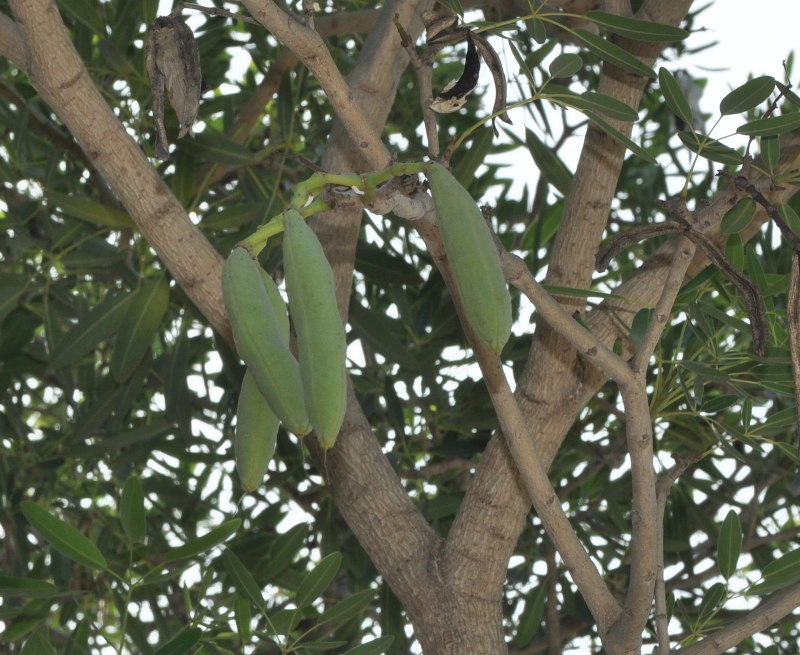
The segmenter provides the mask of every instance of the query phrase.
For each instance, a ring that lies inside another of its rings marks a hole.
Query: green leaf
[[[179,633],[155,652],[155,655],[182,655],[190,652],[193,647],[199,642],[203,635],[203,630],[197,627],[193,627]]]
[[[794,209],[794,208],[787,204],[782,204],[777,209],[778,213],[789,228],[796,236],[800,237],[800,216]]]
[[[81,320],[67,331],[59,340],[52,352],[49,365],[53,370],[72,365],[94,349],[118,329],[125,317],[130,303],[137,293],[123,293],[113,290]]]
[[[727,394],[721,396],[705,400],[700,409],[701,412],[711,414],[715,414],[725,410],[735,404],[740,400],[739,396],[732,394]]]
[[[775,87],[775,79],[770,76],[762,76],[750,80],[741,86],[727,94],[721,101],[719,107],[721,115],[739,114],[755,107],[767,99],[773,91]]]
[[[179,143],[179,148],[188,150],[190,154],[199,159],[204,159],[211,162],[236,166],[246,166],[257,162],[257,156],[241,145],[232,141],[222,134],[205,131],[196,135],[196,139],[182,139]]]
[[[726,596],[726,584],[719,582],[712,585],[704,595],[698,611],[697,624],[701,626],[712,616],[720,605],[724,600]]]
[[[26,641],[24,645],[19,651],[19,655],[56,655],[56,651],[50,642],[48,629],[46,625],[42,624],[33,631]]]
[[[757,207],[755,201],[751,198],[742,198],[730,209],[725,214],[721,222],[721,227],[722,231],[728,234],[739,233],[748,226],[755,214]]]
[[[630,72],[646,77],[657,77],[654,70],[620,47],[584,29],[575,29],[574,33],[586,46],[591,52],[605,61],[610,63]]]
[[[35,530],[53,547],[67,557],[78,563],[90,568],[107,569],[107,563],[103,555],[95,545],[84,535],[72,526],[51,514],[34,502],[24,500],[20,505],[23,514]]]
[[[610,96],[594,92],[586,92],[578,96],[570,96],[566,103],[584,111],[597,111],[608,117],[622,121],[634,121],[638,119],[638,113],[628,105]]]
[[[458,180],[465,188],[469,188],[474,180],[475,173],[482,163],[492,147],[494,140],[494,133],[491,127],[487,126],[476,130],[468,147],[459,149],[459,155],[453,163],[453,173]]]
[[[23,279],[0,280],[0,324],[6,317],[18,304],[18,300],[24,292],[30,281]]]
[[[119,511],[123,529],[132,543],[140,543],[144,541],[146,534],[146,519],[143,488],[139,476],[131,475],[124,484],[120,501]]]
[[[58,595],[58,589],[52,583],[42,580],[31,578],[0,575],[0,597],[13,598],[46,598]]]
[[[120,382],[127,379],[144,357],[151,345],[166,312],[169,299],[169,290],[166,278],[162,277],[146,282],[136,294],[126,313],[125,318],[117,335],[111,360],[111,372],[114,378]]]
[[[525,21],[526,26],[533,39],[540,45],[545,43],[547,39],[547,34],[546,27],[543,21],[535,18]]]
[[[299,586],[295,594],[295,601],[298,608],[301,608],[311,604],[315,599],[319,597],[333,580],[338,572],[342,559],[341,553],[337,552],[333,552],[322,559],[305,577]]]
[[[634,344],[638,346],[642,344],[648,328],[654,310],[651,308],[643,308],[636,313],[631,324],[630,333],[630,337]]]
[[[83,24],[96,34],[102,36],[106,36],[105,22],[97,10],[97,6],[87,0],[58,0],[58,6],[64,13],[76,21]]]
[[[586,114],[589,119],[609,135],[637,155],[649,162],[657,165],[655,158],[643,148],[634,142],[593,112],[587,112]]]
[[[76,624],[68,639],[62,655],[87,655],[90,651],[88,647],[91,629],[91,625],[89,619],[85,617]]]
[[[564,196],[568,193],[572,183],[573,175],[552,149],[542,142],[532,130],[526,128],[526,144],[535,164],[546,181],[554,187]]]
[[[529,643],[533,638],[542,622],[545,607],[547,586],[543,583],[538,585],[535,592],[526,598],[525,605],[518,622],[514,639],[514,643],[517,648],[521,649]]]
[[[768,170],[772,171],[778,163],[780,156],[780,137],[776,135],[767,136],[761,137],[759,141],[760,145],[760,153]]]
[[[167,551],[164,558],[165,562],[172,562],[192,557],[205,552],[225,541],[241,527],[242,519],[232,519],[213,529],[204,535],[195,539],[191,540],[180,546],[171,549]]]
[[[611,32],[630,39],[642,41],[657,42],[664,42],[679,41],[685,39],[689,36],[689,32],[683,29],[674,26],[610,14],[598,11],[590,11],[584,16],[588,19]]]
[[[112,208],[84,196],[76,196],[65,194],[50,190],[46,192],[47,203],[52,207],[59,207],[67,215],[98,226],[104,226],[116,229],[131,228],[136,225],[127,213]]]
[[[308,537],[308,526],[302,523],[292,527],[285,533],[277,537],[272,544],[262,564],[258,569],[257,574],[260,579],[271,579],[282,571],[293,562]]]
[[[800,547],[787,553],[766,565],[762,570],[762,577],[763,581],[754,586],[749,589],[749,593],[756,594],[760,594],[770,592],[782,588],[800,580]]]
[[[361,614],[372,602],[375,598],[375,590],[371,589],[364,589],[335,604],[324,611],[317,620],[316,625],[322,625],[328,623],[338,623],[346,621]]]
[[[581,69],[583,62],[580,56],[574,53],[562,53],[553,59],[548,66],[548,70],[552,78],[560,78],[571,77]]]
[[[693,125],[693,115],[691,107],[675,77],[666,68],[659,68],[658,76],[660,88],[665,101],[672,112],[678,116],[686,125]]]
[[[235,620],[240,640],[245,644],[249,641],[252,631],[251,627],[252,615],[252,605],[249,600],[237,594],[234,603]]]
[[[738,514],[735,510],[730,510],[723,521],[720,530],[717,545],[717,559],[720,571],[723,577],[727,580],[731,577],[736,570],[741,550],[742,542],[742,532],[741,523]]]
[[[679,139],[693,152],[711,161],[727,165],[741,165],[742,161],[743,155],[736,150],[725,145],[718,141],[707,136],[692,133],[686,130],[678,132]]]
[[[346,651],[343,655],[380,655],[386,651],[391,645],[394,639],[394,636],[383,636],[360,645]]]
[[[223,550],[222,557],[225,568],[239,594],[248,599],[264,614],[266,611],[266,605],[261,590],[252,575],[237,556],[227,547]]]
[[[748,122],[738,128],[737,133],[750,136],[765,136],[781,134],[785,133],[800,127],[800,112],[773,117],[755,120]]]
[[[386,248],[381,248],[375,245],[360,241],[357,246],[356,255],[356,269],[369,279],[378,282],[414,285],[421,284],[423,280],[418,270],[404,259],[388,252]]]

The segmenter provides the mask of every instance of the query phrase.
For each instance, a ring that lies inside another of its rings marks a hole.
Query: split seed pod
[[[332,270],[319,241],[311,228],[295,209],[284,212],[284,226],[283,257],[289,303],[289,311],[297,338],[298,357],[307,410],[311,424],[323,448],[332,448],[343,423],[347,403],[346,342],[345,332],[336,303]]]
[[[476,336],[499,354],[510,336],[512,321],[511,301],[493,236],[479,208],[467,191],[446,168],[437,163],[431,163],[426,172],[437,213],[440,233],[450,267],[461,298],[466,317]]]
[[[177,114],[180,128],[178,138],[188,134],[193,137],[192,127],[197,117],[201,93],[202,81],[199,52],[192,30],[177,17],[166,16],[157,18],[152,25],[147,40],[146,63],[151,82],[153,101],[153,112],[157,129],[157,138],[155,150],[156,157],[162,160],[168,159],[168,142],[164,125],[164,88],[165,84],[171,105]]]
[[[310,431],[309,419],[306,411],[298,363],[289,350],[286,341],[284,323],[280,318],[265,286],[260,265],[244,247],[235,247],[228,256],[223,269],[222,284],[224,300],[231,323],[237,350],[255,379],[258,387],[286,428],[299,436],[306,434]]]

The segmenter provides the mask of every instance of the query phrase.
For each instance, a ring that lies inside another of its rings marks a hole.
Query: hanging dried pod
[[[157,158],[165,161],[168,157],[168,141],[164,124],[164,90],[165,84],[170,103],[177,115],[180,127],[178,137],[188,134],[193,137],[192,127],[198,114],[202,82],[199,52],[192,30],[179,18],[171,16],[158,17],[152,25],[148,37],[146,63],[151,82],[153,101],[153,112],[157,130],[155,153]]]

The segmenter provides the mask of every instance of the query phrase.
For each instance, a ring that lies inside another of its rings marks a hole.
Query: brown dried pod
[[[168,159],[168,142],[164,125],[164,88],[165,84],[171,105],[177,114],[180,128],[178,138],[188,134],[193,137],[192,127],[197,117],[201,93],[202,79],[199,52],[192,30],[177,17],[166,16],[157,18],[152,25],[148,36],[146,63],[151,82],[153,98],[153,112],[157,128],[157,137],[155,149],[156,157],[163,160]]]

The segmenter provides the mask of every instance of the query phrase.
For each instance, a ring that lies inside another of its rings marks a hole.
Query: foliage
[[[137,230],[128,214],[22,72],[2,58],[2,214],[0,292],[0,411],[3,552],[0,579],[2,639],[13,652],[125,652],[154,653],[298,652],[405,653],[413,646],[402,607],[342,518],[301,441],[281,429],[266,482],[246,495],[234,471],[232,435],[243,368],[231,345],[214,333]],[[786,313],[793,243],[770,222],[748,233],[756,209],[753,198],[726,217],[727,258],[754,281],[765,302],[768,345],[762,357],[752,352],[747,308],[738,290],[717,267],[706,268],[684,286],[646,373],[658,469],[693,461],[671,491],[664,521],[669,609],[678,640],[687,644],[739,616],[748,602],[800,579],[794,543],[798,534],[796,413]],[[479,101],[437,119],[442,137],[463,140],[451,158],[454,175],[475,199],[493,198],[493,223],[502,245],[522,256],[537,280],[547,271],[551,248],[575,173],[564,146],[591,119],[629,147],[610,214],[606,236],[671,218],[657,201],[681,193],[689,206],[700,206],[727,182],[712,171],[736,172],[745,153],[693,130],[688,102],[664,66],[643,98],[631,139],[611,125],[630,107],[596,92],[602,59],[648,75],[648,68],[607,37],[610,32],[643,39],[680,37],[597,13],[594,31],[572,30],[576,41],[549,29],[554,17],[493,21],[519,67],[508,74],[523,103],[510,114],[520,129],[503,128],[504,139],[494,139]],[[439,536],[448,534],[474,469],[499,422],[439,272],[411,225],[398,217],[365,214],[357,248],[348,329],[350,380],[369,424],[408,492]],[[238,112],[262,86],[282,48],[260,26],[212,15],[193,20],[205,81],[196,139],[177,140],[169,161],[153,164],[205,235],[223,255],[290,204],[296,186],[310,176],[331,132],[333,118],[326,94],[302,65],[282,76],[260,119],[243,135]],[[575,530],[614,588],[628,579],[630,488],[618,388],[609,382],[587,402],[549,472]],[[156,2],[58,0],[74,44],[116,115],[150,156],[155,142],[143,47]],[[504,588],[505,633],[512,649],[531,647],[545,637],[544,602],[557,602],[564,642],[599,644],[595,623],[562,564],[557,563],[540,521],[533,515],[522,529]],[[715,115],[742,114],[740,133],[760,137],[763,169],[776,172],[778,143],[768,138],[798,127],[797,98],[770,77],[748,81],[724,100]],[[382,136],[403,161],[422,161],[426,154],[417,81],[410,70],[403,77]],[[593,308],[636,272],[664,241],[658,237],[625,250],[578,295]],[[532,343],[533,327],[520,319],[502,359],[519,376]],[[326,37],[340,69],[349,70],[362,36],[345,33]],[[800,650],[800,630],[791,618],[768,629],[768,639],[783,652]],[[461,73],[460,49],[446,48],[433,70],[435,90]],[[272,238],[260,256],[265,270],[281,273],[280,239]],[[520,160],[534,163],[542,175],[516,194]],[[792,199],[779,210],[795,231],[800,202]],[[240,79],[229,73],[234,55],[250,59]],[[674,139],[673,111],[689,126]],[[176,115],[167,110],[166,132],[177,135]],[[678,61],[686,46],[676,43],[665,53]],[[741,648],[768,652],[749,636]],[[776,174],[775,183],[790,186],[797,177]],[[362,3],[346,2],[336,11],[360,10]],[[514,294],[515,317],[525,304]]]

